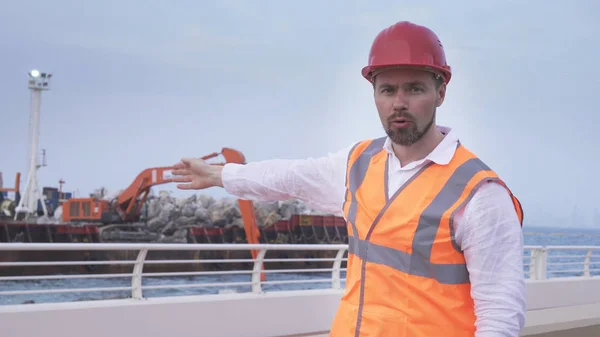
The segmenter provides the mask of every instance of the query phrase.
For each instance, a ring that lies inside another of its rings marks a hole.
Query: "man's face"
[[[393,142],[402,146],[412,145],[422,138],[431,128],[435,122],[436,108],[442,104],[445,94],[445,83],[438,87],[432,73],[427,71],[414,69],[391,69],[376,75],[374,93],[375,103],[384,129]]]

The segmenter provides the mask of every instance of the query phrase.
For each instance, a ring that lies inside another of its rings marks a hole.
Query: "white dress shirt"
[[[454,229],[457,243],[463,250],[470,277],[472,298],[474,299],[476,319],[476,337],[517,337],[525,322],[526,303],[525,298],[525,284],[523,268],[523,234],[511,199],[505,188],[495,183],[488,183],[481,186],[467,205],[455,216]],[[299,199],[312,209],[344,217],[342,208],[346,191],[345,184],[348,154],[353,145],[324,157],[295,160],[276,159],[249,163],[245,165],[225,164],[222,174],[223,185],[227,192],[239,198],[263,201],[275,201],[291,199]],[[389,137],[383,146],[389,157],[388,195],[392,195],[423,166],[432,161],[441,164],[446,164],[452,159],[459,139],[448,127],[437,126],[446,135],[439,145],[425,158],[402,167],[398,158],[394,155]]]

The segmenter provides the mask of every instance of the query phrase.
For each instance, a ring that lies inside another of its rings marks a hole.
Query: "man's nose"
[[[394,99],[393,106],[394,110],[406,110],[408,107],[408,103],[406,95],[404,95],[404,93],[400,91],[398,91],[394,97]]]

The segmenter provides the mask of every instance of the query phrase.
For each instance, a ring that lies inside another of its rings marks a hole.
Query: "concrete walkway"
[[[527,335],[527,337],[600,337],[600,325],[595,325],[593,326],[565,330],[531,335]]]
[[[595,325],[593,326],[578,328],[570,329],[539,334],[527,335],[525,337],[600,337],[600,325]],[[299,334],[295,335],[281,336],[278,337],[328,337],[329,335],[325,332],[316,332],[318,333]]]
[[[529,335],[526,335],[526,337],[600,337],[600,325],[596,325],[592,326],[587,327],[570,329],[545,333]],[[318,332],[314,333],[290,335],[284,337],[328,337],[329,335],[325,332]]]

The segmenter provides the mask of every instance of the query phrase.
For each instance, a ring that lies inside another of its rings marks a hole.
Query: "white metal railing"
[[[69,261],[64,260],[0,262],[0,271],[4,270],[0,279],[0,299],[12,296],[22,296],[20,303],[25,298],[36,301],[37,295],[48,294],[52,295],[76,293],[126,292],[124,297],[143,300],[152,290],[213,288],[212,293],[236,291],[259,293],[268,291],[269,286],[279,286],[281,290],[292,290],[294,285],[305,285],[305,289],[315,288],[342,289],[345,280],[343,262],[347,260],[347,245],[305,244],[102,244],[76,243],[1,243],[0,250],[4,256],[6,251],[42,251],[47,252],[70,251],[84,252],[103,251],[107,252],[124,251],[135,251],[136,259],[123,260],[119,259]],[[600,246],[524,246],[524,273],[530,282],[558,277],[589,277],[600,276]],[[201,258],[149,260],[148,253],[158,251],[183,251],[212,254],[238,251],[247,252],[251,250],[259,251],[256,258]],[[42,274],[28,273],[33,267],[84,266],[133,266],[128,273],[95,273],[89,270],[66,274]],[[249,264],[251,268],[222,268],[227,270],[144,272],[150,266],[160,266],[194,264],[224,264],[243,263]],[[108,283],[115,279],[130,280],[108,286],[76,287],[67,280],[85,280],[86,285],[90,285],[89,279],[101,279]],[[326,257],[266,257],[268,252],[299,252],[303,254],[319,252]],[[178,284],[143,284],[149,279],[162,277],[172,278],[179,277]],[[308,265],[293,269],[288,265],[295,262],[323,263],[325,268],[313,268]],[[13,267],[27,268],[27,275],[7,273]],[[307,273],[326,273],[324,277],[307,277],[298,280],[299,275]],[[47,286],[54,280],[65,280],[59,288]],[[268,265],[277,262],[284,263],[288,267],[277,269]],[[278,279],[284,275],[295,275],[296,279]],[[195,280],[189,280],[185,277],[200,277]],[[263,274],[268,279],[262,280]],[[307,288],[306,284],[314,284]]]
[[[529,280],[541,280],[558,277],[587,277],[600,276],[600,246],[525,246],[524,257],[524,271]]]
[[[77,251],[81,252],[102,251],[137,251],[136,260],[72,261],[28,261],[0,262],[0,270],[10,267],[93,266],[133,266],[131,273],[107,273],[56,275],[20,275],[0,276],[0,297],[8,295],[28,295],[97,292],[129,291],[132,299],[144,299],[144,290],[201,288],[226,288],[250,286],[250,291],[256,293],[265,291],[264,287],[270,285],[286,285],[320,283],[329,283],[331,289],[341,289],[342,271],[342,262],[348,260],[344,256],[347,251],[347,245],[302,244],[298,245],[267,244],[133,244],[45,243],[1,243],[0,251]],[[11,281],[14,286],[16,281],[25,281],[91,279],[130,278],[128,286],[92,287],[66,287],[58,289],[30,289],[4,290],[3,283]],[[150,260],[146,258],[150,251],[187,251],[204,252],[227,251],[247,251],[258,250],[257,258],[195,259],[178,259]],[[242,263],[252,263],[252,269],[241,269],[214,271],[153,272],[143,272],[144,267],[156,265],[196,264],[218,264]],[[150,277],[229,276],[249,275],[249,280],[241,280],[177,284],[142,285],[142,280]],[[276,269],[267,267],[263,269],[261,265],[276,262],[292,263],[303,262],[328,262],[334,266],[328,268],[314,268]],[[331,252],[331,257],[316,258],[312,257],[298,258],[266,258],[266,253],[270,251],[287,252],[291,251],[324,252]],[[312,273],[328,273],[328,277],[284,280],[262,280],[261,275],[291,274]]]

